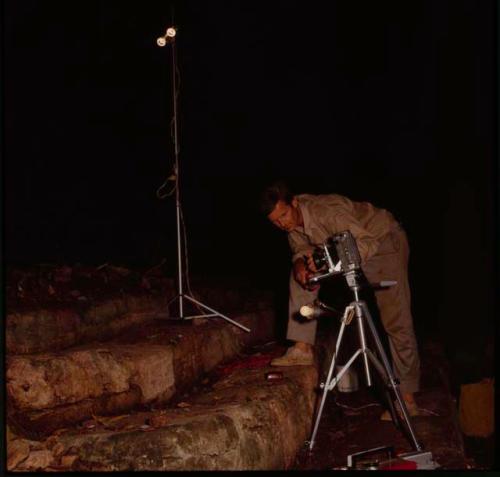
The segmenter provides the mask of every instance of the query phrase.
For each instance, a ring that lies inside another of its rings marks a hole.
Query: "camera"
[[[335,246],[335,248],[339,261],[340,259],[341,268],[343,272],[349,272],[355,270],[359,270],[361,267],[361,259],[355,239],[349,230],[347,230],[333,236],[331,239]]]
[[[326,273],[315,276],[310,279],[313,284],[324,278],[340,273],[347,273],[361,269],[361,259],[355,239],[350,231],[346,230],[329,237],[322,246],[316,248],[313,252],[313,260],[317,270],[327,269]]]

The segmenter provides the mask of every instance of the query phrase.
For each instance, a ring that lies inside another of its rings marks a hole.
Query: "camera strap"
[[[344,321],[346,326],[349,325],[353,318],[355,313],[355,307],[352,305],[350,305],[346,307],[345,312],[343,317],[343,321]]]

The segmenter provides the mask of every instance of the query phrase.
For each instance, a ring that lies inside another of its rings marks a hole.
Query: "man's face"
[[[269,220],[277,227],[287,232],[291,232],[302,223],[302,218],[297,199],[295,197],[289,205],[284,200],[279,200],[276,204],[273,210],[268,216]]]

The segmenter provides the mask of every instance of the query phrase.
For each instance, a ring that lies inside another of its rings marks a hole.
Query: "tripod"
[[[178,137],[177,114],[177,98],[178,92],[176,83],[177,67],[177,60],[175,39],[177,31],[175,27],[171,27],[166,30],[165,35],[157,39],[157,45],[162,47],[169,43],[171,44],[172,58],[172,85],[173,107],[173,128],[174,150],[175,160],[173,178],[175,182],[176,221],[177,239],[178,283],[178,294],[168,302],[167,309],[175,300],[179,299],[179,316],[173,319],[187,320],[197,318],[219,317],[250,333],[250,329],[224,315],[216,310],[197,300],[193,297],[183,292],[183,279],[182,274],[183,264],[181,251],[182,247],[180,228],[181,226],[181,209],[179,179],[179,154]],[[204,314],[188,316],[184,316],[184,299],[212,313]]]
[[[334,388],[358,356],[362,356],[366,377],[367,385],[371,387],[372,383],[369,363],[372,363],[388,387],[392,389],[402,412],[402,417],[405,423],[413,445],[416,451],[421,451],[421,447],[416,438],[406,406],[400,392],[398,382],[395,377],[367,306],[359,297],[360,286],[358,270],[352,270],[344,274],[347,282],[354,294],[355,300],[349,305],[345,309],[337,339],[336,346],[327,376],[326,381],[319,386],[323,389],[323,393],[311,438],[308,443],[310,452],[314,445],[319,424],[328,392]],[[360,347],[352,356],[337,375],[332,376],[345,328],[355,316],[357,322]],[[381,362],[367,346],[364,324],[365,320],[373,339]],[[397,414],[389,394],[389,406],[393,421],[398,426]]]

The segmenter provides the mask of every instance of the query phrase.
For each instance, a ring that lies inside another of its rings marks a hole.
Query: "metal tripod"
[[[182,275],[183,263],[181,250],[182,246],[180,229],[181,227],[181,209],[179,179],[179,154],[178,137],[177,114],[177,97],[178,93],[176,80],[177,78],[177,60],[175,39],[177,31],[175,27],[169,27],[164,36],[157,38],[157,46],[164,47],[167,43],[171,44],[172,60],[172,71],[173,127],[174,153],[175,159],[174,172],[173,177],[175,181],[177,244],[178,276],[178,287],[179,293],[167,303],[167,309],[173,301],[179,299],[179,317],[173,318],[184,320],[199,318],[219,317],[248,332],[250,332],[249,328],[233,320],[214,309],[197,300],[183,291],[183,279]],[[189,316],[184,316],[184,299],[189,301],[198,306],[211,312],[210,314],[205,314]]]
[[[372,385],[369,362],[371,362],[382,378],[393,391],[402,412],[402,417],[405,422],[413,445],[416,451],[423,450],[418,442],[410,420],[409,414],[399,389],[399,384],[393,373],[392,369],[372,319],[371,315],[365,302],[359,299],[360,285],[358,281],[359,273],[356,269],[345,274],[346,281],[354,294],[355,300],[345,308],[334,352],[326,381],[319,386],[324,390],[312,434],[309,443],[309,451],[313,448],[319,424],[328,392],[334,389],[342,377],[358,356],[362,356],[368,386]],[[357,322],[360,347],[352,356],[337,375],[333,376],[336,358],[339,352],[345,328],[355,316]],[[367,346],[364,324],[366,320],[375,344],[381,362]],[[393,421],[397,425],[397,416],[392,401],[389,397],[389,406]]]

